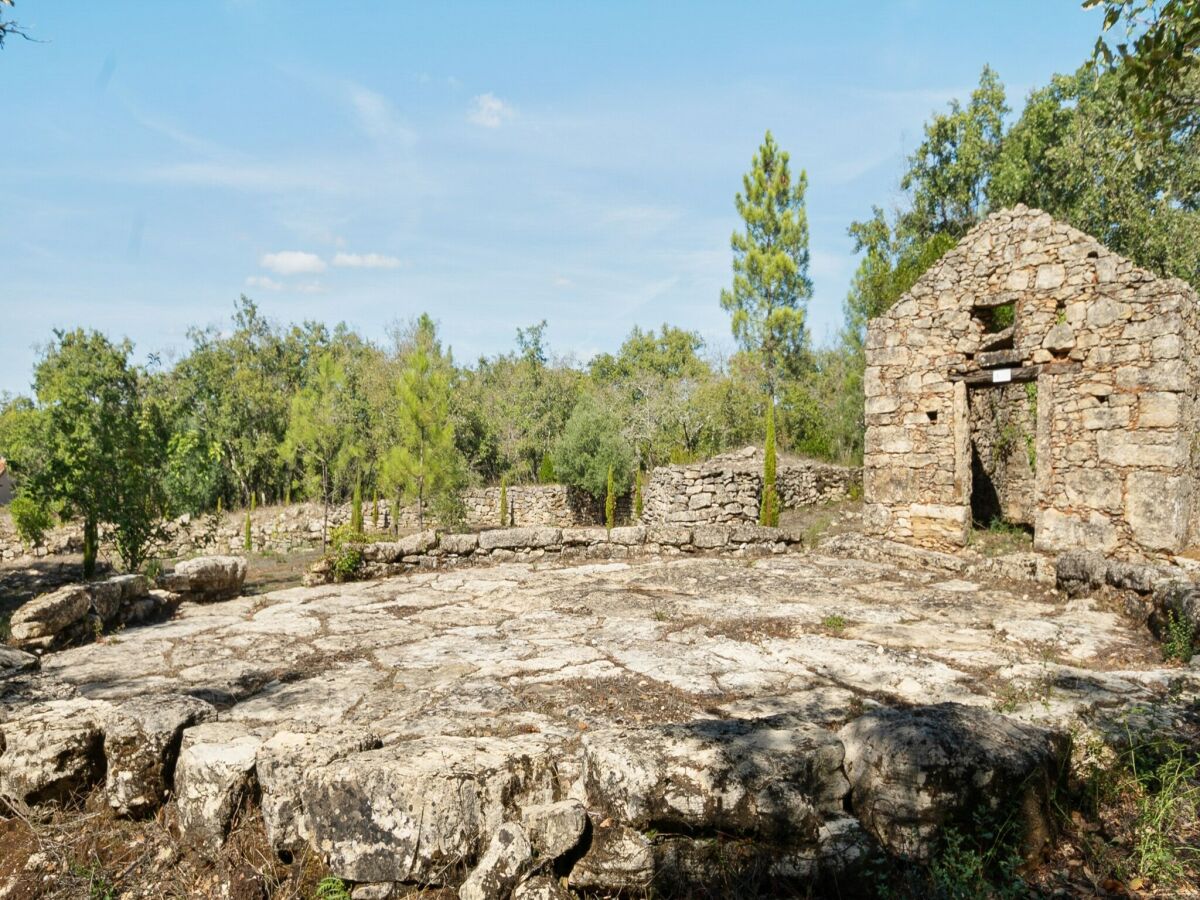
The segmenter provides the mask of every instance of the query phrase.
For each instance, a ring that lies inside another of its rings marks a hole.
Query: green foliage
[[[419,524],[423,526],[427,509],[431,503],[449,507],[454,503],[446,497],[458,493],[462,483],[461,459],[455,440],[454,426],[450,416],[453,370],[452,360],[442,350],[434,322],[428,315],[422,315],[418,321],[413,345],[405,358],[396,387],[398,402],[397,441],[384,458],[383,477],[399,498],[416,501]]]
[[[159,406],[147,396],[147,376],[130,364],[131,344],[115,345],[98,332],[58,332],[35,369],[36,407],[25,411],[38,422],[26,422],[28,433],[36,433],[38,441],[22,490],[31,500],[48,507],[59,508],[64,516],[83,518],[85,539],[84,568],[87,578],[94,574],[100,524],[112,524],[114,549],[127,569],[135,572],[161,534],[161,520],[169,509],[163,479],[168,431]]]
[[[351,894],[349,889],[345,882],[334,876],[328,876],[321,879],[316,888],[314,900],[350,900]]]
[[[832,631],[839,632],[843,631],[847,625],[846,619],[840,615],[835,614],[831,614],[824,617],[821,621],[822,627]]]
[[[53,516],[48,508],[31,497],[18,493],[8,507],[19,538],[28,546],[37,546],[41,544],[45,533],[52,526]]]
[[[1179,615],[1173,610],[1168,610],[1166,619],[1162,649],[1164,660],[1178,660],[1185,663],[1191,659],[1196,641],[1195,627],[1193,622],[1185,616]]]
[[[554,469],[552,456],[548,453],[542,457],[538,473],[538,482],[542,484],[553,484],[556,480],[556,475]]]
[[[641,521],[643,514],[643,474],[640,468],[636,471],[635,478],[633,504],[634,523]]]
[[[774,400],[768,396],[766,407],[765,450],[762,495],[760,505],[759,524],[768,527],[777,527],[779,522],[779,501],[776,489],[776,472],[777,468],[776,451],[776,437],[774,407]]]
[[[616,416],[592,397],[587,396],[576,406],[554,451],[555,469],[563,483],[576,487],[598,500],[607,496],[610,477],[618,494],[629,490],[633,472],[633,454],[620,432],[620,423]]]
[[[794,179],[790,171],[788,154],[780,150],[769,130],[753,159],[750,171],[743,176],[743,192],[735,195],[736,208],[745,225],[744,231],[734,233],[730,240],[733,253],[733,284],[721,292],[721,307],[731,314],[733,335],[745,351],[762,355],[768,392],[774,395],[780,368],[803,352],[806,344],[805,307],[813,292],[808,274],[809,256],[809,233],[805,204],[807,177],[803,170]]]
[[[281,448],[282,455],[305,466],[314,485],[318,490],[324,510],[323,542],[328,529],[328,512],[332,497],[335,478],[348,459],[346,451],[352,429],[346,372],[340,362],[330,353],[324,353],[315,361],[315,372],[309,383],[292,398],[288,425]]]
[[[247,510],[244,517],[243,536],[243,549],[247,552],[251,552],[253,548],[252,520],[250,511]]]
[[[1071,75],[1054,77],[1049,85],[1031,93],[1021,116],[1008,132],[990,180],[987,196],[993,209],[1021,202],[1044,210],[1104,242],[1111,249],[1156,272],[1179,277],[1197,287],[1200,281],[1200,134],[1175,134],[1164,140],[1144,136],[1138,132],[1136,114],[1121,96],[1122,75],[1119,71],[1100,76],[1088,65]]]
[[[363,545],[367,539],[362,533],[354,530],[349,522],[333,529],[330,536],[330,571],[338,583],[356,580],[360,576],[363,563]]]
[[[510,524],[510,520],[507,491],[507,478],[502,476],[500,485],[498,514],[499,512],[499,527],[503,528]]]
[[[616,494],[614,484],[614,476],[613,467],[611,464],[608,469],[605,502],[605,520],[606,528],[610,531],[615,526]]]
[[[378,488],[373,489],[371,512],[372,527],[377,530],[379,526],[380,510]]]
[[[1119,98],[1128,104],[1142,131],[1153,137],[1166,138],[1179,133],[1194,132],[1200,122],[1200,93],[1197,89],[1197,77],[1200,73],[1200,20],[1194,0],[1084,0],[1084,8],[1103,6],[1105,12],[1101,34],[1095,46],[1094,59],[1120,74]],[[1123,23],[1125,40],[1114,43],[1106,37],[1114,27]]]

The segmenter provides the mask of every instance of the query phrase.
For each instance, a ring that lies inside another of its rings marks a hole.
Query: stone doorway
[[[971,473],[970,509],[974,526],[985,528],[1001,525],[1016,526],[1032,532],[1036,516],[1037,434],[1037,381],[1028,380],[991,383],[971,386],[968,390],[970,433],[969,446]]]

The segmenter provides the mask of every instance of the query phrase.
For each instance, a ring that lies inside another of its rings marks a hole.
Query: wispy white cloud
[[[354,253],[338,252],[334,257],[332,263],[335,267],[348,268],[381,269],[392,269],[399,268],[404,262],[396,257],[376,253],[358,254]]]
[[[506,121],[512,118],[515,112],[511,106],[488,91],[473,98],[471,110],[468,115],[469,121],[482,127],[491,128],[498,128]]]
[[[324,287],[319,281],[313,281],[300,284],[295,286],[295,290],[301,293],[308,294],[318,294],[324,292]]]
[[[258,288],[271,291],[277,291],[283,288],[283,284],[267,276],[250,276],[245,279],[245,286],[253,288]]]
[[[289,275],[324,272],[327,267],[325,261],[315,254],[302,251],[280,251],[280,252],[264,254],[260,259],[260,266],[282,275]]]
[[[415,140],[415,134],[400,118],[387,98],[380,94],[361,85],[348,81],[345,86],[351,107],[358,125],[368,136],[381,140],[391,141],[405,145],[411,145]]]
[[[268,192],[302,191],[340,192],[345,188],[339,180],[329,177],[327,168],[307,165],[293,165],[282,162],[271,164],[204,162],[172,164],[152,168],[142,173],[142,180],[188,186],[219,187],[241,190]]]

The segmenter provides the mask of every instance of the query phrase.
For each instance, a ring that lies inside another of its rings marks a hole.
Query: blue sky
[[[717,351],[733,347],[717,295],[730,278],[729,235],[738,224],[732,198],[766,128],[807,172],[814,295],[808,316],[817,340],[832,338],[855,263],[848,222],[899,202],[898,178],[929,114],[970,91],[984,62],[997,68],[1017,108],[1029,89],[1082,62],[1094,41],[1099,18],[1072,0],[736,3],[316,3],[293,0],[215,0],[209,3],[19,0],[12,14],[45,44],[12,39],[0,53],[0,147],[0,391],[27,391],[37,350],[56,327],[88,326],[135,341],[138,353],[182,354],[188,326],[227,322],[239,292],[249,293],[274,320],[345,321],[378,340],[389,323],[429,311],[460,361],[512,348],[516,327],[547,318],[552,352],[582,359],[617,346],[633,326],[654,327],[665,321],[699,331]]]

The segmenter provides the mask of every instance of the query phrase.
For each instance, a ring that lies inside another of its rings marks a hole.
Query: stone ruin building
[[[973,525],[1000,521],[1032,529],[1035,548],[1052,553],[1081,548],[1125,558],[1174,554],[1200,543],[1200,447],[1197,440],[1200,312],[1196,293],[1183,281],[1157,277],[1105,248],[1100,242],[1034,209],[1020,206],[988,217],[917,281],[910,291],[869,325],[866,350],[865,522],[870,532],[930,547],[963,547]]]

